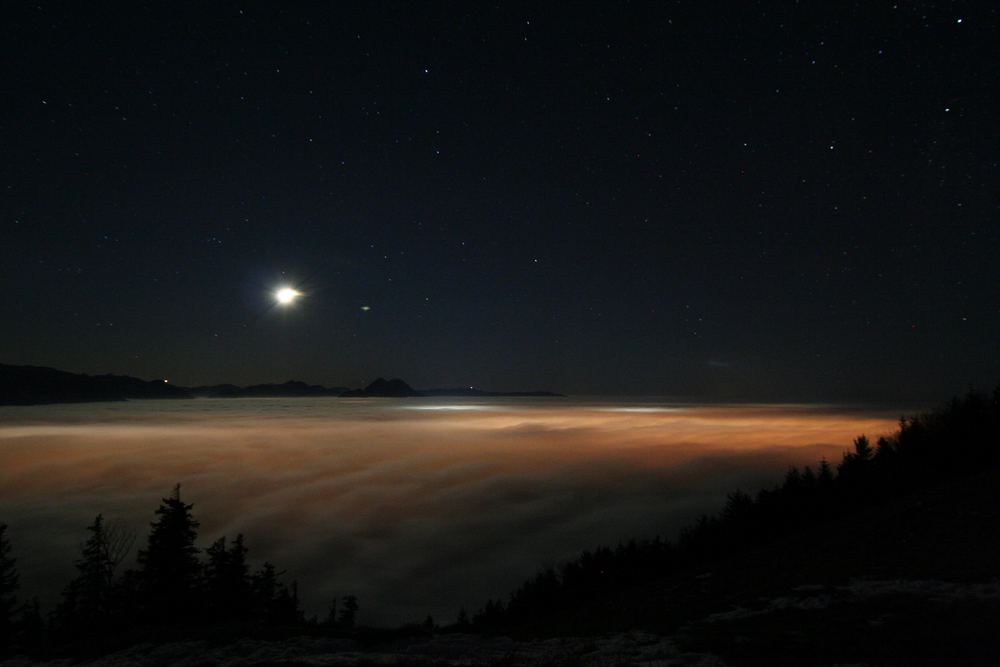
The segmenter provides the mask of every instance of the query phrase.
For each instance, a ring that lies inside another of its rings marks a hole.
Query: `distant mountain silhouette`
[[[11,405],[22,405],[73,402],[120,401],[129,399],[192,398],[191,394],[185,389],[169,384],[163,380],[146,381],[129,376],[76,374],[45,367],[0,364],[0,404]]]
[[[358,389],[346,391],[340,395],[344,397],[413,397],[425,395],[413,388],[403,380],[397,378],[389,380],[379,377],[363,389]]]
[[[189,389],[190,393],[197,397],[229,398],[244,397],[299,397],[322,396],[339,396],[349,389],[345,387],[327,387],[320,385],[310,385],[300,381],[290,380],[281,384],[266,383],[244,387],[228,384],[201,386]]]
[[[498,391],[490,391],[469,387],[457,387],[455,388],[439,388],[420,390],[420,393],[425,396],[458,396],[481,397],[561,397],[566,395],[544,390],[502,392]]]
[[[471,387],[439,388],[418,391],[401,379],[385,379],[380,377],[362,389],[351,389],[340,386],[329,387],[292,380],[281,383],[267,383],[242,387],[232,384],[207,385],[190,388],[173,385],[163,380],[146,381],[129,376],[76,374],[45,367],[0,364],[0,405],[21,405],[75,402],[112,401],[165,398],[186,399],[197,397],[213,398],[314,397],[417,397],[421,396],[442,397],[555,397],[563,395],[544,390],[503,392],[489,391]]]

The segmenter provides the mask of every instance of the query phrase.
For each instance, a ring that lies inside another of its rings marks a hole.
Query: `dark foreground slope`
[[[681,645],[690,650],[709,650],[734,665],[866,663],[876,665],[1000,665],[1000,637],[996,624],[1000,614],[1000,504],[997,500],[1000,472],[994,469],[909,496],[755,550],[737,561],[716,560],[702,589],[675,583],[674,595],[718,601],[717,611],[673,630]]]
[[[781,485],[754,494],[731,493],[723,511],[686,529],[675,542],[654,539],[587,552],[558,569],[545,569],[502,602],[490,601],[472,620],[478,631],[529,637],[608,633],[637,628],[672,636],[684,650],[712,652],[734,665],[867,663],[903,665],[1000,664],[1000,636],[995,625],[1000,609],[1000,391],[989,397],[970,395],[931,414],[904,420],[896,434],[873,445],[863,436],[835,470],[823,461],[817,469],[791,470]]]
[[[105,375],[93,376],[82,374],[76,374],[45,367],[0,364],[0,405],[21,405],[75,402],[116,401],[131,399],[192,398],[187,391],[169,384],[161,380],[145,381],[129,376]]]

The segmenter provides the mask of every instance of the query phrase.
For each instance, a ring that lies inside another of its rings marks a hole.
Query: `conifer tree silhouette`
[[[273,616],[273,608],[278,586],[278,574],[274,565],[269,562],[264,562],[260,569],[253,574],[251,585],[253,594],[255,615],[260,618],[268,618]]]
[[[30,653],[45,646],[46,634],[46,627],[45,620],[42,615],[39,599],[35,597],[24,605],[18,624],[20,649]]]
[[[10,555],[11,546],[6,536],[7,524],[0,524],[0,653],[4,652],[13,640],[14,614],[17,602],[16,595],[19,585],[18,575],[15,568],[16,560]]]
[[[106,528],[102,514],[98,514],[93,523],[86,528],[90,534],[82,547],[80,558],[76,561],[77,575],[64,590],[62,601],[57,609],[56,616],[60,626],[71,634],[91,629],[103,623],[110,610],[110,601],[113,593],[114,575],[119,555],[113,552],[112,536]]]
[[[861,435],[854,440],[855,454],[859,460],[866,461],[872,457],[873,451],[869,440],[866,435]]]
[[[244,543],[243,535],[239,534],[228,548],[226,538],[222,537],[205,551],[208,558],[205,569],[205,580],[208,606],[217,620],[231,620],[248,615],[251,591],[250,586],[250,578],[246,558],[248,550]]]
[[[283,572],[278,572],[273,564],[265,562],[261,568],[251,576],[251,587],[254,604],[254,612],[257,618],[271,625],[294,625],[302,620],[302,614],[299,608],[298,587],[297,582],[292,582],[291,588],[281,583],[280,578]]]
[[[343,627],[349,629],[354,627],[356,613],[359,609],[359,605],[357,599],[354,595],[348,595],[343,597],[343,605],[340,613],[339,624]]]
[[[194,604],[198,589],[201,567],[198,558],[199,551],[195,544],[199,524],[190,513],[194,505],[182,503],[179,483],[170,497],[164,498],[156,512],[158,519],[151,524],[147,547],[139,552],[138,559],[147,608],[147,615],[160,622],[171,624],[181,624],[187,622],[196,611]]]
[[[333,596],[329,607],[327,616],[326,620],[326,624],[331,626],[335,626],[337,621],[337,616],[338,600],[337,596]]]
[[[834,476],[833,471],[828,461],[824,457],[820,462],[817,477],[817,481],[822,488],[830,485],[834,482]]]

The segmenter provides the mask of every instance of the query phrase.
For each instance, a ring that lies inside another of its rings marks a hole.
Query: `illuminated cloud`
[[[544,562],[556,562],[585,548],[642,535],[670,534],[697,514],[717,507],[728,490],[774,482],[788,465],[838,459],[857,433],[887,433],[895,424],[889,416],[798,406],[698,407],[516,403],[479,404],[389,401],[353,402],[323,399],[203,400],[166,405],[143,403],[5,409],[0,435],[0,518],[10,523],[25,591],[51,602],[70,575],[84,527],[98,511],[133,525],[143,538],[159,499],[179,480],[201,523],[202,546],[223,534],[246,533],[252,559],[273,561],[300,581],[309,610],[320,613],[333,595],[359,595],[366,623],[419,620],[428,613],[447,620],[462,605],[473,608],[490,596],[501,596]]]

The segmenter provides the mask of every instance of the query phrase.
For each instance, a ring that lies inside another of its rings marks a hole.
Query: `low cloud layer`
[[[459,607],[477,608],[488,597],[502,596],[541,565],[567,559],[583,549],[636,536],[670,535],[701,512],[715,510],[733,488],[751,489],[779,480],[787,465],[838,459],[857,434],[882,434],[894,428],[893,416],[819,406],[675,407],[651,404],[493,401],[485,405],[472,402],[315,399],[233,399],[0,409],[0,522],[7,522],[22,578],[22,593],[51,604],[70,577],[85,527],[98,512],[134,526],[142,543],[158,502],[178,481],[201,523],[201,547],[224,534],[245,533],[253,561],[271,560],[300,582],[308,612],[323,614],[330,598],[353,593],[362,601],[361,622],[392,623],[420,620],[429,612],[442,621],[451,620]]]

